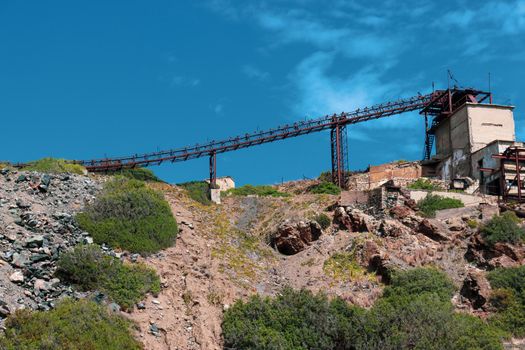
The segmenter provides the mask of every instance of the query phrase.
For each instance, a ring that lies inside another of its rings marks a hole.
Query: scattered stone
[[[36,279],[33,286],[36,291],[47,291],[51,289],[52,287],[51,283],[41,279]]]
[[[16,271],[12,273],[9,278],[11,282],[16,283],[23,283],[24,281],[24,276],[22,272],[20,271]]]
[[[158,327],[155,323],[152,323],[150,326],[150,333],[154,335],[155,336],[159,337],[160,335],[160,331]]]
[[[21,253],[16,253],[12,254],[11,264],[15,267],[21,268],[22,267],[26,266],[30,261],[30,253],[26,251],[22,251]]]
[[[25,239],[24,244],[25,247],[34,248],[43,246],[44,238],[42,235],[33,235],[35,236],[31,236]]]

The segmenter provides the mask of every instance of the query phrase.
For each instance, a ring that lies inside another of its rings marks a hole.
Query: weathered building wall
[[[435,135],[436,153],[437,158],[441,159],[445,158],[451,154],[450,126],[450,120],[444,120],[439,126],[436,131]]]
[[[481,172],[479,169],[480,167],[494,169],[499,169],[500,165],[499,160],[492,158],[492,155],[501,153],[506,150],[509,146],[514,144],[516,142],[504,140],[495,140],[487,145],[487,146],[473,153],[471,157],[472,175],[471,177],[478,180],[481,180]],[[487,178],[490,174],[485,172],[483,177]]]
[[[460,177],[470,177],[479,178],[477,160],[475,165],[471,158],[472,153],[476,152],[495,140],[515,140],[514,124],[512,106],[505,106],[468,103],[461,107],[448,118],[441,122],[436,131],[436,157],[442,161],[437,168],[441,179],[450,180]]]
[[[484,147],[495,140],[515,141],[515,127],[513,115],[513,106],[487,105],[468,104],[469,127],[471,131],[469,137],[470,137],[471,153],[472,153]]]

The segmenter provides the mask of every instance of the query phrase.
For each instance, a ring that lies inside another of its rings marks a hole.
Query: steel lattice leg
[[[210,188],[212,189],[216,187],[216,153],[214,152],[210,154],[209,170],[210,172]]]
[[[337,185],[341,188],[346,188],[346,176],[348,172],[348,154],[347,143],[346,126],[337,124],[335,127],[331,129],[331,149],[332,171],[332,179],[333,183]]]

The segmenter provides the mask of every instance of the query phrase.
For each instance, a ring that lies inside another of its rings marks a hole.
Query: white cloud
[[[329,113],[338,113],[368,106],[378,103],[387,96],[400,96],[403,87],[399,83],[393,82],[386,83],[380,80],[389,65],[368,65],[346,77],[336,76],[331,76],[327,73],[332,65],[337,53],[317,52],[302,61],[288,79],[296,86],[297,92],[294,110],[299,115],[307,115],[311,117],[319,116]]]
[[[525,31],[525,0],[502,1],[489,1],[478,7],[470,7],[467,9],[460,9],[446,14],[436,19],[433,24],[435,27],[446,28],[450,26],[465,30],[482,33],[481,37],[485,35],[491,38],[517,34]]]
[[[243,74],[245,74],[248,78],[263,81],[267,80],[269,77],[269,73],[261,70],[258,68],[252,65],[247,64],[243,66],[241,70]]]
[[[287,44],[297,42],[307,43],[313,45],[316,49],[341,51],[348,57],[379,57],[388,55],[392,48],[396,47],[399,52],[401,49],[401,42],[394,38],[387,35],[378,35],[370,31],[349,26],[341,26],[337,27],[324,23],[318,18],[312,16],[304,11],[296,10],[285,11],[287,12],[278,13],[266,11],[261,11],[256,14],[256,18],[261,27],[276,33],[276,40],[281,44]],[[373,21],[378,22],[378,17],[369,16],[367,21]]]
[[[190,78],[178,75],[175,75],[171,77],[170,84],[172,87],[196,87],[201,84],[200,83],[200,79],[196,78]]]

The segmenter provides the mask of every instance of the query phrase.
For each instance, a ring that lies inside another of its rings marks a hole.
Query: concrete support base
[[[210,189],[210,197],[211,201],[217,204],[220,204],[221,202],[220,196],[221,190],[219,189]]]

